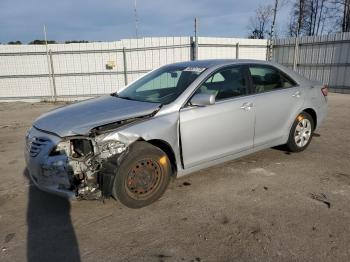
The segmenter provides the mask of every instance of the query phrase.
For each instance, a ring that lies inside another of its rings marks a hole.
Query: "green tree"
[[[255,39],[263,39],[267,38],[272,20],[273,14],[273,6],[271,5],[261,5],[255,10],[255,14],[254,16],[250,18],[249,31],[248,38]]]
[[[31,45],[44,45],[46,44],[45,40],[34,40],[29,43]],[[57,42],[53,40],[47,40],[47,43],[50,44],[57,44]]]
[[[89,43],[89,41],[83,40],[68,40],[70,41],[65,41],[65,44],[76,43]]]
[[[23,42],[16,40],[18,41],[12,41],[8,42],[8,45],[21,45],[22,43]]]

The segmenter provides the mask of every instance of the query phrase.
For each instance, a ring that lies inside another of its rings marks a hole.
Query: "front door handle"
[[[240,108],[247,111],[251,109],[253,107],[253,103],[249,102],[245,102],[245,104],[244,102]]]
[[[299,98],[300,98],[301,94],[301,92],[300,91],[296,91],[292,96],[292,97]]]

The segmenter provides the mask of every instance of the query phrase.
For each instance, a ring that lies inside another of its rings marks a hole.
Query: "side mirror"
[[[215,96],[214,94],[204,93],[198,93],[200,94],[195,94],[190,101],[190,104],[194,106],[205,106],[215,104]]]

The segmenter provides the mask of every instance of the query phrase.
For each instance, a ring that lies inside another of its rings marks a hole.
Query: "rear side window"
[[[206,82],[202,84],[199,88],[196,93],[208,93],[216,95],[216,100],[218,101],[235,97],[245,95],[247,94],[247,88],[248,84],[245,77],[243,68],[239,66],[234,66],[236,67],[225,68],[218,71],[209,77]]]
[[[249,69],[251,76],[254,88],[256,93],[261,93],[271,91],[277,89],[289,88],[294,86],[297,84],[287,76],[278,70],[274,68],[265,66],[257,66],[253,65],[255,66],[250,66]]]

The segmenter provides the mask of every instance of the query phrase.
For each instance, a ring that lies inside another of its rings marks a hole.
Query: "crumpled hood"
[[[46,131],[54,133],[62,137],[76,135],[87,135],[91,129],[100,126],[119,121],[151,114],[160,107],[160,104],[128,100],[112,96],[103,96],[101,97],[92,99],[59,108],[49,112],[43,115],[36,120],[33,125],[37,128]]]

